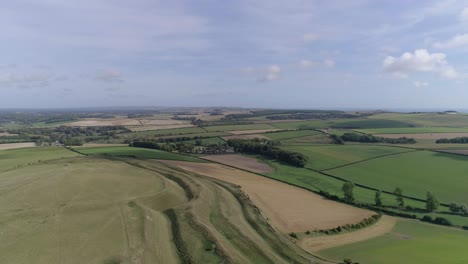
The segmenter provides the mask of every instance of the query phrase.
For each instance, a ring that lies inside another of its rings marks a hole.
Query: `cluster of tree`
[[[364,228],[375,223],[376,222],[380,219],[382,215],[380,214],[376,214],[364,219],[359,222],[360,223],[354,224],[348,224],[336,227],[336,228],[318,230],[317,232],[329,235],[330,234],[335,234],[339,233],[343,231],[351,231],[359,229]]]
[[[248,113],[243,113],[231,114],[227,115],[222,119],[227,120],[241,120],[249,118],[264,116],[268,117],[271,116],[299,115],[309,115],[307,114],[317,115],[321,114],[325,116],[328,115],[335,115],[346,114],[345,112],[336,110],[258,110],[256,111],[252,111]],[[369,115],[365,113],[357,113],[357,115],[353,115],[353,117]]]
[[[376,137],[372,135],[365,134],[351,133],[344,133],[340,138],[344,141],[354,142],[369,143],[378,143],[399,144],[413,144],[417,141],[413,138],[408,138],[404,137],[398,138],[390,138]]]
[[[438,144],[447,143],[453,143],[468,144],[468,137],[455,137],[457,138],[453,138],[449,139],[447,138],[443,138],[436,140],[437,145]]]
[[[130,146],[135,147],[154,149],[171,152],[188,153],[211,154],[216,154],[225,153],[228,149],[228,144],[211,144],[204,146],[202,146],[186,142],[178,142],[174,144],[170,143],[160,143],[152,141],[134,141],[129,144]]]
[[[8,130],[8,133],[17,134],[18,140],[17,142],[28,141],[33,141],[40,145],[49,145],[58,142],[65,145],[80,145],[86,142],[90,142],[96,140],[108,140],[112,138],[117,138],[119,133],[129,132],[131,131],[122,126],[111,126],[89,127],[81,127],[59,126],[60,127],[46,128],[23,127]]]
[[[300,167],[304,167],[307,161],[307,157],[300,153],[283,150],[275,147],[276,143],[274,142],[263,139],[229,139],[228,142],[228,146],[233,147],[236,152],[255,154],[261,155],[287,163],[294,166]]]
[[[448,226],[452,226],[452,224],[448,219],[441,217],[437,217],[433,219],[431,216],[425,215],[422,219],[421,217],[421,221],[426,222],[432,223],[435,224]]]
[[[344,142],[339,136],[334,134],[330,134],[330,138],[334,144],[336,144],[343,145],[344,143]]]
[[[354,118],[359,117],[359,116],[342,112],[319,112],[315,113],[298,113],[288,114],[272,115],[266,116],[267,119],[274,120],[285,120],[294,119],[302,120],[323,119],[344,118]]]
[[[468,215],[468,209],[466,205],[464,204],[459,204],[452,202],[451,204],[450,202],[449,209],[450,211],[455,214]]]

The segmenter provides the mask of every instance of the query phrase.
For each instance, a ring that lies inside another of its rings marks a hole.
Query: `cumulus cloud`
[[[424,49],[418,49],[413,53],[407,52],[403,54],[399,57],[388,56],[384,59],[383,64],[383,69],[387,72],[393,74],[398,77],[407,77],[410,73],[415,72],[433,72],[438,74],[443,77],[451,79],[456,78],[458,75],[457,71],[447,62],[446,58],[446,54],[442,53],[430,53]]]
[[[279,79],[281,71],[281,70],[280,66],[276,65],[272,65],[268,67],[264,76],[259,79],[260,81],[264,82],[269,81],[273,81]]]
[[[329,68],[333,68],[335,65],[335,61],[330,59],[325,59],[327,60],[324,60],[323,64],[327,67]]]
[[[123,76],[121,72],[117,70],[113,69],[104,69],[102,70],[98,70],[95,74],[94,79],[98,81],[107,82],[123,82]]]
[[[462,35],[457,35],[451,39],[444,42],[436,42],[433,46],[436,48],[443,49],[458,48],[456,47],[468,46],[468,34],[460,34]]]
[[[414,86],[419,88],[420,87],[425,87],[429,85],[429,84],[428,82],[420,81],[414,81],[413,84]]]
[[[315,64],[311,61],[309,60],[301,60],[300,62],[299,60],[299,65],[304,68],[309,68],[313,66]]]
[[[468,22],[468,7],[466,7],[460,12],[459,16],[459,20],[463,22]]]
[[[313,42],[319,39],[319,38],[316,34],[310,33],[305,33],[304,35],[303,33],[303,37],[302,35],[304,41],[307,42]]]

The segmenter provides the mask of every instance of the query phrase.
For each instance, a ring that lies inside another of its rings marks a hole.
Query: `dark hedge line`
[[[404,137],[398,138],[389,138],[377,137],[370,135],[365,134],[349,133],[344,133],[340,138],[344,141],[352,142],[371,143],[378,143],[399,144],[413,144],[417,141],[413,138],[408,138]]]

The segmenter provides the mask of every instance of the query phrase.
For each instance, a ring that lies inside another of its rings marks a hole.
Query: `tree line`
[[[172,143],[160,143],[152,141],[134,141],[129,144],[129,146],[134,147],[153,149],[171,152],[188,153],[213,154],[225,153],[228,148],[228,144],[211,144],[204,146],[198,143],[194,144],[186,142],[178,142],[174,144]]]
[[[455,138],[450,138],[452,139],[444,138],[438,139],[436,140],[436,144],[449,143],[457,144],[455,143],[463,144],[467,144],[468,142],[468,137],[457,137]]]
[[[399,144],[413,144],[417,141],[413,138],[402,137],[400,138],[388,138],[378,137],[371,135],[366,134],[350,133],[344,133],[340,138],[344,141],[352,142],[371,143],[378,143]]]
[[[294,166],[300,167],[304,167],[307,161],[307,157],[301,153],[284,150],[276,147],[276,143],[274,142],[263,139],[228,139],[228,145],[234,148],[234,151],[242,153],[257,154],[262,155],[266,157],[278,160]]]

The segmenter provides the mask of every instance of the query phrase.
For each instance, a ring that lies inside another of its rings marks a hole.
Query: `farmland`
[[[431,256],[443,251],[429,250],[439,246],[434,234],[442,234],[444,243],[454,244],[464,240],[468,218],[460,212],[450,212],[448,204],[454,202],[460,207],[467,203],[465,173],[468,169],[468,144],[434,144],[439,137],[464,136],[468,131],[468,122],[461,124],[466,116],[461,114],[437,126],[428,116],[437,120],[450,115],[437,113],[425,114],[378,113],[355,114],[329,113],[340,117],[309,120],[287,120],[292,111],[267,111],[247,112],[220,115],[155,113],[151,114],[117,114],[100,118],[90,114],[79,117],[70,115],[58,116],[23,117],[26,123],[0,123],[1,140],[13,144],[0,144],[0,222],[5,223],[0,229],[0,252],[10,263],[83,263],[236,263],[330,263],[348,258],[364,263],[385,263],[362,252],[379,249],[386,260],[404,264],[399,256],[404,255],[410,263],[417,263],[422,250]],[[356,133],[362,137],[369,134],[386,138],[408,137],[417,140],[411,144],[392,144],[385,141],[363,143],[343,141],[344,133]],[[228,144],[233,139],[242,140],[271,151],[272,155],[266,155],[262,152],[241,152]],[[301,155],[305,161],[302,165],[287,163],[274,155]],[[441,205],[431,211],[426,209],[427,191],[434,194]],[[347,181],[354,184],[352,201],[347,200],[342,187]],[[400,205],[393,191],[397,186],[403,190],[404,207]],[[441,219],[452,228],[420,222]],[[179,122],[189,123],[190,127],[165,128]],[[366,220],[379,213],[384,215],[371,224]],[[381,204],[376,206],[376,193],[379,189]],[[406,243],[416,254],[407,255]],[[291,116],[307,117],[315,114],[308,113]],[[21,251],[39,244],[34,250]],[[194,120],[194,115],[205,120]]]

